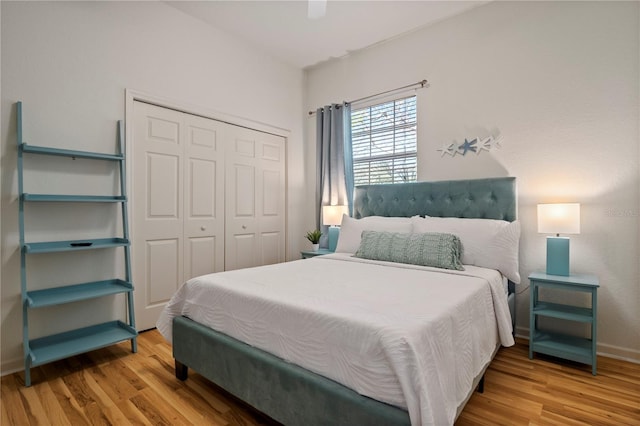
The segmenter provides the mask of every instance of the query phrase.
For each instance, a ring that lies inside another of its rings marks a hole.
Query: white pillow
[[[372,231],[380,231],[406,233],[411,233],[412,229],[412,222],[410,218],[372,216],[359,219],[355,219],[345,214],[343,216],[337,246],[335,251],[345,253],[356,253],[360,245],[362,232],[365,230]]]
[[[501,220],[456,218],[425,217],[413,216],[412,221],[414,233],[435,232],[450,233],[458,236],[462,244],[462,263],[498,270],[510,280],[516,284],[520,283],[519,264],[519,251],[520,225],[519,221],[510,222]]]

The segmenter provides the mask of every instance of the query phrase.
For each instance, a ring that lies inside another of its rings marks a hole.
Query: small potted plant
[[[319,230],[314,230],[312,231],[308,231],[305,237],[312,243],[313,251],[318,251],[319,249],[319,242],[322,235],[321,231]]]

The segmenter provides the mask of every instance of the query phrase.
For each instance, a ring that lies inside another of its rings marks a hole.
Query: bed
[[[498,348],[513,344],[514,302],[514,282],[518,282],[517,265],[516,187],[514,178],[487,179],[364,186],[356,188],[353,218],[344,218],[337,253],[309,259],[194,278],[181,287],[164,310],[157,324],[160,332],[172,343],[177,377],[185,381],[189,367],[282,424],[293,425],[367,425],[452,424],[479,383]],[[385,258],[354,257],[353,252],[364,253],[365,238],[437,235],[442,227],[451,234],[461,234],[463,270],[391,262]],[[462,237],[491,231],[493,225],[501,229],[488,243]],[[505,256],[489,255],[508,250]]]

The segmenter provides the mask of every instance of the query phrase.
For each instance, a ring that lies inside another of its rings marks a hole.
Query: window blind
[[[352,110],[351,117],[352,147],[355,185],[378,183],[399,183],[417,180],[417,129],[416,96],[412,96],[358,109]]]

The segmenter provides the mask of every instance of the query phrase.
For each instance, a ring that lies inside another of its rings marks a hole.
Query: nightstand
[[[593,375],[596,375],[597,311],[597,290],[599,286],[598,278],[592,275],[584,275],[572,274],[568,276],[550,275],[540,272],[534,272],[529,275],[530,285],[530,327],[529,358],[533,359],[533,353],[537,352],[591,365]],[[591,324],[591,338],[582,338],[555,332],[540,331],[537,327],[537,317],[549,317]],[[591,307],[580,307],[567,304],[552,303],[539,300],[538,293],[540,288],[548,288],[574,292],[591,293]]]
[[[311,258],[317,256],[329,254],[334,253],[334,252],[327,249],[320,249],[316,251],[311,250],[309,251],[302,251],[300,252],[303,259]]]

